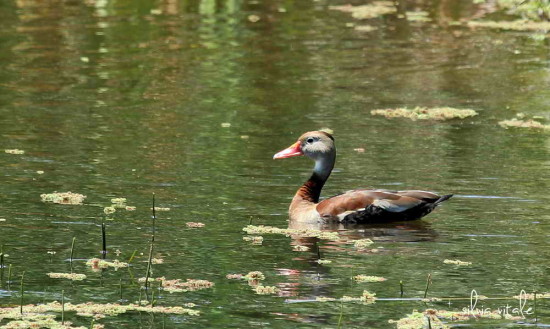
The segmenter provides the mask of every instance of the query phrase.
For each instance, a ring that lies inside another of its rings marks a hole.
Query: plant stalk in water
[[[404,287],[403,282],[404,281],[400,280],[400,298],[403,298],[404,292]]]
[[[64,314],[65,309],[64,306],[64,290],[62,290],[61,303],[62,308],[61,311],[61,322],[63,326],[64,324],[64,317],[65,319]]]
[[[425,289],[424,298],[427,298],[427,295],[429,287],[431,283],[431,274],[432,273],[428,274],[427,279],[426,287]]]
[[[21,276],[20,287],[20,314],[23,314],[23,307],[24,289],[24,278],[25,272],[24,270]]]
[[[106,230],[105,223],[103,222],[101,227],[102,229],[102,258],[105,259],[106,257],[107,252],[106,247]]]
[[[152,205],[153,203],[152,212],[153,225],[152,230],[152,242],[156,241],[155,240],[156,222],[156,217],[155,200],[155,193],[153,193],[152,196]]]
[[[73,237],[71,247],[70,261],[70,265],[71,273],[73,273],[73,259],[75,243],[76,237]]]
[[[153,249],[153,242],[151,242],[150,247],[148,260],[147,264],[147,268],[145,280],[145,292],[147,300],[149,300],[148,293],[148,286],[151,268],[152,257]]]
[[[7,282],[8,290],[11,290],[11,280],[12,268],[12,264],[9,264],[8,271],[8,280]]]

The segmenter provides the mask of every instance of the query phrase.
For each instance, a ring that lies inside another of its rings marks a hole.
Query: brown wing
[[[381,190],[354,190],[322,201],[315,207],[321,217],[342,217],[354,212],[362,210],[372,204],[385,210],[392,212],[400,212],[405,211],[423,202],[427,199],[436,199],[439,197],[431,192],[417,191],[401,191],[397,192]]]

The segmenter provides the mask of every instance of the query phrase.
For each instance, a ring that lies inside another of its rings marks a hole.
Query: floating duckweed
[[[472,28],[482,27],[480,28],[489,28],[505,30],[526,31],[536,31],[540,30],[543,31],[550,30],[550,22],[538,22],[526,20],[516,20],[514,21],[468,21],[467,25]]]
[[[103,208],[104,213],[108,215],[113,213],[117,211],[116,210],[114,207],[104,207],[104,210]]]
[[[355,240],[354,243],[354,247],[360,250],[364,250],[365,249],[369,246],[374,243],[372,240],[367,238],[368,239],[363,239]]]
[[[431,327],[440,329],[449,328],[449,327],[444,325],[439,318],[433,315],[428,316],[415,310],[412,313],[401,319],[397,320],[389,320],[388,322],[396,325],[397,329],[414,329]]]
[[[302,245],[295,245],[294,247],[293,245],[293,250],[296,251],[309,251],[310,249],[309,247]]]
[[[411,22],[430,22],[433,20],[429,17],[429,13],[425,11],[407,11],[406,14],[406,19]]]
[[[201,228],[205,226],[205,224],[200,222],[187,222],[186,225],[187,227],[192,228]]]
[[[258,22],[261,18],[257,15],[249,15],[248,18],[249,21],[253,23],[254,23]],[[222,123],[222,127],[227,127],[225,126],[223,125],[228,123]],[[230,125],[229,123],[229,125],[228,128]]]
[[[368,25],[358,25],[353,28],[357,31],[364,32],[371,32],[377,30],[378,28],[374,26]]]
[[[431,108],[423,107],[416,107],[413,109],[404,108],[371,110],[371,115],[381,115],[387,118],[392,118],[401,117],[408,118],[412,120],[424,120],[428,119],[437,120],[445,120],[457,118],[462,119],[474,116],[478,114],[476,111],[469,109],[459,109],[448,107]]]
[[[329,9],[334,10],[343,11],[341,12],[351,13],[352,17],[356,19],[370,19],[389,14],[395,13],[396,9],[394,3],[390,1],[374,1],[373,3],[365,5],[354,6],[350,5],[333,6],[329,6]]]
[[[21,155],[19,154],[24,154],[25,152],[24,150],[16,149],[5,149],[5,153],[10,154],[16,154]]]
[[[246,236],[242,238],[244,239],[243,240],[251,243],[257,245],[261,245],[263,242],[263,237],[261,236]]]
[[[47,312],[53,312],[60,313],[64,307],[64,312],[76,312],[77,315],[81,316],[98,318],[106,316],[114,316],[133,311],[150,313],[177,314],[197,316],[201,313],[196,310],[177,306],[173,307],[153,306],[143,306],[136,304],[129,304],[123,305],[114,303],[100,304],[90,302],[79,304],[66,303],[62,304],[56,301],[46,304],[28,305],[24,305],[24,316],[25,320],[32,320],[50,317],[55,319],[55,315],[43,314]],[[0,318],[21,319],[20,306],[9,308],[0,308]],[[34,327],[6,327],[9,328],[66,328],[59,326],[36,326]]]
[[[111,267],[115,268],[116,271],[120,268],[128,267],[128,263],[122,262],[118,261],[120,260],[115,260],[111,262],[97,258],[94,258],[87,261],[86,265],[90,266],[95,271],[106,268]]]
[[[358,153],[364,153],[365,151],[365,149],[363,148],[354,148],[353,150]]]
[[[178,292],[182,292],[195,291],[210,288],[215,284],[207,280],[193,279],[187,279],[186,281],[182,281],[178,279],[169,280],[164,277],[160,277],[158,278],[148,278],[148,281],[155,281],[160,282],[163,289],[171,293]],[[138,281],[142,283],[147,279],[141,277]]]
[[[227,123],[227,122],[225,123],[221,123],[221,127],[226,128],[227,128],[231,127],[231,123]]]
[[[136,209],[136,207],[134,206],[125,206],[125,210],[130,211],[135,211]]]
[[[7,220],[4,218],[0,218],[0,222],[4,222]]]
[[[75,281],[80,281],[86,279],[86,275],[85,274],[69,273],[47,273],[47,275],[51,278],[60,278],[69,279]]]
[[[337,299],[330,297],[325,297],[317,296],[316,299],[317,302],[327,302],[334,301]]]
[[[274,286],[269,286],[257,285],[254,289],[256,293],[257,294],[261,295],[274,294],[280,291],[280,289]]]
[[[428,309],[423,313],[429,316],[432,320],[437,317],[449,319],[456,320],[466,320],[474,318],[500,319],[515,320],[520,320],[522,316],[513,315],[507,312],[502,312],[502,310],[479,309],[462,311],[450,311],[442,310]]]
[[[259,280],[263,280],[265,279],[265,275],[262,272],[258,271],[251,271],[243,277],[245,279],[250,281]]]
[[[504,120],[499,122],[499,126],[506,128],[512,127],[521,128],[526,128],[541,129],[550,130],[550,125],[545,125],[537,121],[531,119],[527,120],[520,120],[516,118],[514,118],[510,120]]]
[[[318,259],[316,262],[319,264],[329,264],[333,262],[331,260],[323,259]]]
[[[249,225],[242,229],[247,233],[252,235],[273,234],[280,234],[288,236],[293,235],[297,235],[307,237],[318,237],[319,239],[332,240],[338,240],[339,238],[338,232],[333,232],[316,230],[308,229],[285,229],[268,226],[258,225],[260,226]]]
[[[228,279],[243,279],[244,277],[244,275],[242,274],[227,274],[226,277]]]
[[[69,192],[55,192],[53,193],[45,194],[41,194],[41,198],[43,202],[50,202],[58,204],[62,204],[81,205],[86,196],[81,194]]]
[[[379,282],[386,281],[386,278],[375,276],[359,275],[357,275],[352,278],[358,282]]]
[[[157,211],[170,211],[170,208],[168,207],[155,207],[154,210]],[[153,210],[153,208],[150,208],[150,210]]]
[[[36,173],[40,175],[44,174],[45,172],[42,170],[37,170]]]
[[[111,198],[111,203],[116,204],[122,205],[126,203],[127,199],[125,198],[113,198],[112,200]]]
[[[456,259],[457,260],[446,259],[443,262],[446,264],[451,264],[456,265],[467,266],[473,264],[470,262],[463,261]]]
[[[534,300],[535,298],[535,294],[533,293],[524,293],[524,294],[513,296],[514,299],[527,300]],[[536,296],[538,298],[550,298],[550,293],[537,293]],[[480,299],[479,296],[478,299]]]
[[[373,293],[368,292],[370,291],[364,290],[362,295],[361,298],[363,300],[374,300],[376,299],[375,295],[377,294]]]
[[[151,264],[162,264],[164,263],[164,259],[160,258],[151,258]]]

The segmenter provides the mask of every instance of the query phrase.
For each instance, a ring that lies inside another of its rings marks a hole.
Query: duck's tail
[[[449,199],[454,195],[452,194],[447,194],[449,195],[444,195],[442,196],[432,204],[435,206],[436,206],[441,203]]]

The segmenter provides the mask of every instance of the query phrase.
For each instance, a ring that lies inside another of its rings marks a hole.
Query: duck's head
[[[275,159],[279,159],[303,155],[307,156],[316,161],[325,158],[329,158],[334,159],[335,155],[335,148],[334,139],[330,130],[320,130],[318,131],[313,131],[307,132],[300,136],[296,142],[287,148],[279,152],[272,157]]]

